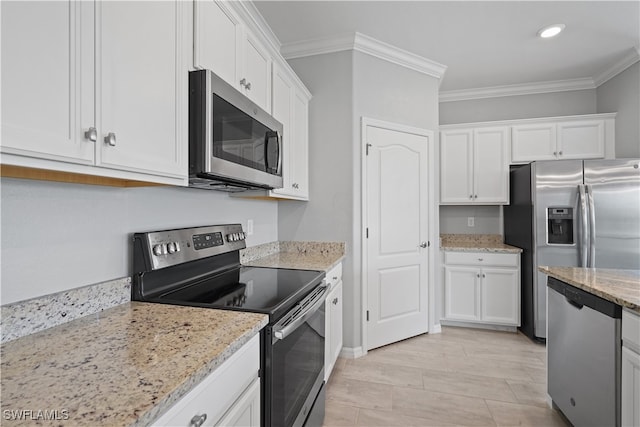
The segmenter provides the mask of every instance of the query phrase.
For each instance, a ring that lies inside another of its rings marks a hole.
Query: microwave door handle
[[[264,154],[266,171],[270,173],[273,169],[277,170],[279,166],[277,163],[274,168],[270,163],[269,159],[269,155],[270,143],[275,136],[276,141],[276,146],[278,151],[277,162],[279,163],[280,152],[279,141],[279,135],[277,131],[267,131],[265,134]]]

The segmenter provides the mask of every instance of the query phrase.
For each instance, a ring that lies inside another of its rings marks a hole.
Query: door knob
[[[419,246],[422,248],[426,248],[428,245],[428,243],[426,242],[422,242]]]

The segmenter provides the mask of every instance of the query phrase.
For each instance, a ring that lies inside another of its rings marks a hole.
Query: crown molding
[[[401,66],[442,80],[447,67],[443,65],[394,46],[357,32],[331,37],[305,40],[282,45],[281,52],[285,59],[291,59],[350,50],[358,51]]]
[[[619,61],[604,71],[593,79],[595,83],[596,87],[601,85],[625,70],[632,65],[639,61],[640,61],[640,47],[637,47],[630,49],[629,53]]]
[[[538,94],[556,92],[595,89],[596,86],[592,78],[582,78],[576,79],[542,82],[520,85],[506,85],[464,90],[458,90],[444,91],[440,92],[439,99],[440,102],[447,102],[488,98]]]

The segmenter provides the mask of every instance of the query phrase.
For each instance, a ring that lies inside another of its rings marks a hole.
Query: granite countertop
[[[554,267],[540,266],[539,271],[557,279],[634,311],[640,315],[640,270],[627,270],[592,268],[566,267]]]
[[[260,314],[136,302],[129,302],[4,344],[0,347],[2,376],[1,386],[3,425],[33,425],[40,411],[55,411],[58,421],[52,422],[39,419],[37,423],[47,425],[138,426],[149,424],[182,397],[267,324],[268,316]],[[7,411],[22,411],[32,411],[20,420],[7,420]]]
[[[491,235],[449,234],[441,234],[441,248],[446,251],[469,252],[513,253],[517,254],[522,252],[522,249],[502,243],[504,238],[500,235]]]
[[[241,256],[243,264],[248,266],[293,269],[328,271],[344,259],[345,253],[345,244],[337,242],[293,242],[283,241],[251,248],[247,248]]]

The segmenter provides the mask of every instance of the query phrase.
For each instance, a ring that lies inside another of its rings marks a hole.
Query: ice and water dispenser
[[[574,244],[574,239],[573,233],[574,229],[574,210],[570,207],[549,207],[547,214],[547,228],[548,244]]]

